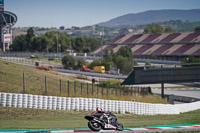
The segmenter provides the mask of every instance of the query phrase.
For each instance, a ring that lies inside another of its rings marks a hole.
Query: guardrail
[[[173,105],[167,104],[157,104],[143,103],[135,102],[123,101],[107,100],[88,98],[82,98],[60,97],[51,96],[31,95],[25,94],[5,93],[1,93],[0,91],[0,105],[4,106],[20,108],[27,108],[40,109],[61,110],[77,110],[75,111],[83,110],[87,111],[96,109],[96,107],[100,107],[105,111],[110,111],[120,113],[128,113],[140,115],[147,115],[168,114],[179,114],[181,113],[195,110],[200,109],[200,102],[189,103]]]

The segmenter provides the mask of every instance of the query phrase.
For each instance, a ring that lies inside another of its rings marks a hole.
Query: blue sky
[[[46,27],[56,27],[63,26],[67,27],[76,26],[82,27],[83,26],[91,25],[107,21],[113,18],[124,15],[130,13],[135,13],[142,12],[148,10],[171,9],[200,9],[200,0],[5,0],[5,10],[13,12],[18,16],[18,21],[15,27],[35,26]]]

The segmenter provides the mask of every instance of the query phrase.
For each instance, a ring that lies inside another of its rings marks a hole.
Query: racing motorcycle
[[[93,131],[100,131],[101,129],[106,130],[114,130],[123,131],[123,125],[117,121],[117,119],[115,115],[110,112],[105,112],[101,113],[93,113],[89,116],[85,116],[85,120],[86,118],[89,122],[88,123],[88,127]]]

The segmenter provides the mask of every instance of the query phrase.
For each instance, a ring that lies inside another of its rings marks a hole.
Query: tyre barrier
[[[141,115],[149,115],[168,114],[178,114],[186,112],[200,109],[200,101],[191,103],[178,104],[174,105],[168,104],[158,104],[144,103],[127,101],[105,100],[100,99],[84,98],[80,98],[60,97],[50,96],[32,95],[24,94],[6,93],[0,92],[0,106],[6,107],[6,106],[10,107],[21,108],[45,109],[56,110],[77,110],[75,111],[83,110],[87,111],[96,109],[96,107],[100,107],[101,108],[105,111],[110,111],[118,113],[129,113]]]

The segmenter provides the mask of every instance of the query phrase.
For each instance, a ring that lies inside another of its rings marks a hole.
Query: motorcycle
[[[85,120],[86,118],[89,122],[88,123],[88,127],[93,131],[100,131],[101,129],[106,130],[114,130],[123,131],[123,125],[117,121],[117,119],[115,115],[110,112],[107,113],[105,112],[101,113],[96,113],[92,114],[89,116],[85,116]]]

